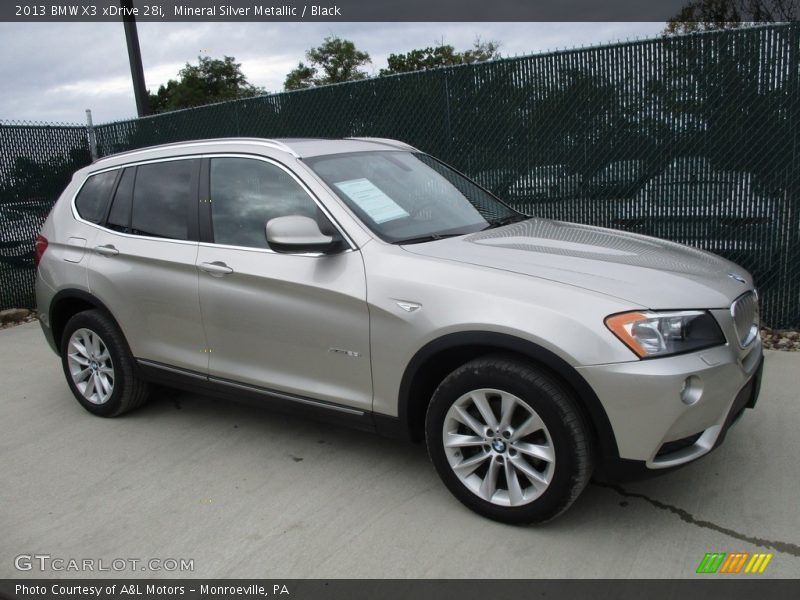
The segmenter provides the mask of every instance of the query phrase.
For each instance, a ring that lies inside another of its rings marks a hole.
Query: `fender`
[[[50,303],[48,316],[56,353],[60,354],[60,338],[66,321],[60,322],[54,319],[54,308],[58,306],[65,300],[78,301],[92,306],[103,311],[109,316],[120,331],[122,330],[113,314],[103,302],[90,293],[82,289],[74,288],[65,288],[56,293],[51,300]]]
[[[413,439],[415,408],[419,408],[419,402],[428,400],[413,399],[412,394],[415,379],[425,364],[439,353],[460,348],[482,348],[481,354],[485,354],[485,350],[509,351],[526,356],[550,370],[574,392],[581,406],[585,411],[596,433],[600,452],[604,458],[619,458],[619,453],[615,437],[608,417],[598,397],[583,377],[570,365],[564,360],[550,351],[530,341],[503,333],[480,331],[468,331],[448,334],[429,342],[416,353],[407,366],[401,381],[398,400],[398,420],[410,433]]]

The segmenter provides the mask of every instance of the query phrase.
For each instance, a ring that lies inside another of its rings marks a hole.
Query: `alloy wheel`
[[[445,454],[452,470],[465,487],[484,500],[499,506],[522,506],[539,498],[549,487],[555,469],[555,451],[550,433],[538,413],[519,397],[504,391],[493,389],[476,389],[463,395],[454,402],[446,414],[442,432]]]
[[[107,346],[96,332],[86,328],[76,329],[69,339],[67,360],[70,372],[74,385],[85,399],[92,404],[101,405],[106,403],[113,393],[115,377],[114,366]]]

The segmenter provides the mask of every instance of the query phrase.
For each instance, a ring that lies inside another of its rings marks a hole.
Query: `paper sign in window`
[[[361,178],[333,184],[345,194],[377,224],[409,216],[407,212],[393,200],[366,178]]]

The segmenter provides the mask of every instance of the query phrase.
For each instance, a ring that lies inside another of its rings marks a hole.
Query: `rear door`
[[[198,250],[197,233],[197,200],[200,159],[171,159],[145,163],[125,168],[118,180],[109,211],[93,244],[88,273],[90,290],[109,308],[121,326],[135,357],[206,374],[208,361],[198,298],[198,277],[195,265]]]
[[[201,179],[201,216],[202,238],[197,259],[201,308],[210,350],[209,374],[213,378],[371,411],[372,388],[369,352],[369,324],[364,266],[359,250],[351,248],[334,255],[284,254],[273,252],[266,242],[265,223],[277,216],[300,215],[316,219],[324,233],[335,231],[335,225],[299,179],[284,166],[265,159],[243,156],[220,156],[207,159]]]

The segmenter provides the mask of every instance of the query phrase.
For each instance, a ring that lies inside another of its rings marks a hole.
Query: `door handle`
[[[223,262],[218,261],[208,263],[206,262],[200,264],[199,267],[202,270],[214,276],[220,277],[228,274],[233,273],[233,269],[228,266]]]
[[[109,244],[107,245],[100,245],[93,248],[95,252],[101,255],[110,257],[119,255],[119,251],[113,245]]]

